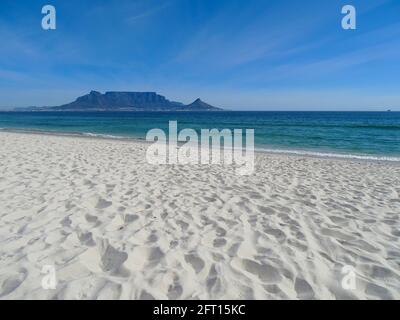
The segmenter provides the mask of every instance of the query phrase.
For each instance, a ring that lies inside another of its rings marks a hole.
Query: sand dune
[[[146,145],[138,142],[0,132],[0,299],[336,299],[400,299],[400,166],[395,163],[367,162],[265,154],[257,154],[255,173],[248,177],[236,176],[232,167],[200,165],[196,166],[168,165],[164,166],[147,164],[144,156]],[[356,288],[348,291],[342,287],[342,270],[345,265],[353,266],[356,272]],[[44,266],[55,266],[57,284],[55,289],[43,289]]]

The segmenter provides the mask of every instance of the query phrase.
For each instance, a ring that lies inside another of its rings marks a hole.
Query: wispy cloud
[[[136,14],[129,17],[125,20],[127,22],[125,23],[131,24],[143,19],[148,18],[158,13],[164,9],[172,5],[172,1],[166,2],[164,0],[164,2],[153,7]]]
[[[315,47],[324,46],[326,50],[337,47],[340,40],[333,38],[314,45],[310,44],[298,49],[305,52],[309,51],[308,58],[306,61],[287,62],[281,62],[268,69],[268,72],[262,74],[254,72],[250,75],[247,75],[248,80],[253,83],[264,80],[273,81],[296,77],[302,79],[324,75],[331,75],[336,72],[351,71],[351,68],[368,64],[372,62],[382,62],[386,63],[397,60],[400,55],[400,42],[397,40],[400,35],[400,24],[397,23],[350,38],[351,46],[340,53],[334,52],[327,56],[312,55],[312,52]],[[346,48],[346,42],[342,45]],[[298,53],[295,48],[294,53]],[[293,52],[288,52],[289,55]],[[247,79],[244,76],[243,80]]]
[[[17,81],[29,79],[31,77],[28,77],[25,73],[12,70],[0,69],[0,82],[1,80],[8,81]]]
[[[210,66],[217,69],[224,69],[236,67],[262,59],[274,58],[283,53],[292,53],[306,49],[301,41],[308,37],[324,23],[327,13],[323,12],[316,15],[305,6],[300,13],[293,11],[284,12],[281,17],[267,6],[263,6],[263,10],[254,16],[254,10],[249,10],[243,9],[239,20],[235,15],[236,11],[223,10],[204,25],[198,33],[194,34],[192,38],[177,55],[174,62],[184,64],[194,63],[201,66],[200,71],[204,66]]]

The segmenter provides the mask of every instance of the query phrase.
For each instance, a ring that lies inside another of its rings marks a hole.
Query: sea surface
[[[395,161],[400,161],[400,112],[228,112],[118,112],[114,113],[106,112],[88,113],[84,112],[74,113],[52,112],[0,112],[0,129],[5,130],[16,130],[68,133],[90,136],[100,136],[118,139],[130,138],[145,139],[146,134],[150,129],[159,128],[168,133],[168,127],[169,121],[177,121],[179,130],[186,128],[192,128],[199,132],[203,129],[255,129],[255,144],[257,148],[271,152],[304,154],[332,157]]]

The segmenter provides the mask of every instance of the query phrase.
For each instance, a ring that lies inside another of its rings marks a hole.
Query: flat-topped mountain
[[[76,111],[220,111],[221,109],[210,105],[198,99],[192,103],[188,105],[183,104],[179,102],[171,101],[160,95],[155,92],[107,92],[103,94],[96,91],[91,91],[89,94],[79,97],[73,102],[59,106],[52,107],[24,108],[33,111],[67,111],[71,112]]]

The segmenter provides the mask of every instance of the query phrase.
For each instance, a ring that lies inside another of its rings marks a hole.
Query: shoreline
[[[266,147],[260,147],[259,145],[255,145],[255,154],[276,155],[313,158],[322,159],[356,161],[378,163],[390,163],[396,165],[400,165],[400,156],[358,154],[344,153],[337,153],[326,151],[289,149],[285,149]],[[81,138],[130,142],[134,143],[153,144],[144,138],[129,136],[119,136],[107,134],[101,134],[86,132],[73,132],[51,131],[46,131],[31,129],[0,128],[0,133],[5,132],[21,134],[30,134],[37,135]]]

